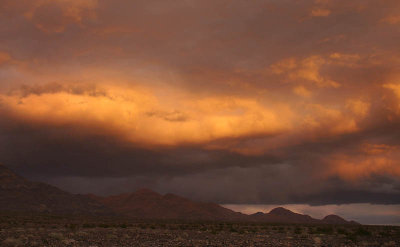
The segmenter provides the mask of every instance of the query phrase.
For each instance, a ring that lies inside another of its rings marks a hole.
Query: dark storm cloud
[[[12,167],[19,172],[28,176],[35,176],[39,175],[60,177],[67,176],[108,177],[118,177],[139,175],[158,176],[162,175],[166,177],[200,172],[217,168],[234,166],[258,166],[265,163],[277,163],[276,157],[266,155],[262,156],[248,157],[235,153],[224,151],[205,150],[198,146],[192,145],[177,147],[160,147],[153,150],[147,149],[119,139],[109,136],[96,135],[74,126],[63,126],[59,127],[28,124],[9,116],[5,112],[1,112],[4,118],[0,122],[0,140],[2,161]]]

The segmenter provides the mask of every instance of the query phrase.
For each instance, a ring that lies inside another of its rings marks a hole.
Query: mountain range
[[[77,195],[69,193],[50,185],[43,183],[30,181],[16,174],[6,167],[0,164],[0,212],[31,212],[73,215],[96,215],[121,216],[133,218],[148,219],[173,219],[196,220],[219,221],[238,221],[280,223],[323,224],[359,224],[353,221],[348,221],[336,215],[329,215],[322,219],[316,219],[306,215],[295,213],[287,209],[280,207],[274,209],[267,213],[260,212],[249,215],[233,211],[214,203],[196,202],[186,198],[176,195],[170,193],[163,195],[148,189],[141,189],[135,192],[104,197],[91,194],[87,195]]]
[[[113,214],[113,211],[96,201],[84,195],[76,195],[66,192],[55,187],[44,183],[30,181],[16,174],[3,165],[0,164],[0,211],[15,212],[35,212],[61,214],[78,214],[101,215],[108,215]]]

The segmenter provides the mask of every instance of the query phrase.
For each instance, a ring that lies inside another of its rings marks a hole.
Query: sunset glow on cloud
[[[400,56],[400,2],[394,0],[318,1],[192,1],[54,0],[14,1],[0,1],[0,148],[1,163],[8,163],[23,174],[54,183],[72,191],[83,192],[113,193],[128,189],[147,187],[188,195],[198,199],[229,203],[301,203],[316,204],[367,203],[390,204],[400,203]]]

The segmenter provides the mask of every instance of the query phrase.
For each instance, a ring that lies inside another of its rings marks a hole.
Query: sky
[[[71,192],[107,195],[132,191],[144,187],[163,192],[172,192],[198,200],[227,204],[266,205],[298,204],[315,206],[352,204],[393,206],[400,205],[400,4],[397,0],[234,0],[128,0],[0,0],[0,162],[28,178],[49,183]]]

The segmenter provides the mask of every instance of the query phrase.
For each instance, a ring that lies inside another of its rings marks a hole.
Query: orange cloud
[[[400,84],[390,83],[386,84],[383,84],[383,87],[389,89],[391,89],[396,96],[400,99]]]
[[[210,149],[222,149],[249,155],[259,155],[269,150],[298,144],[304,141],[360,131],[359,123],[368,113],[369,103],[356,99],[350,99],[341,106],[336,107],[314,102],[311,98],[300,106],[297,100],[282,102],[277,99],[265,99],[234,95],[196,96],[186,91],[171,87],[167,89],[146,86],[102,83],[97,84],[81,83],[52,83],[19,88],[7,94],[0,94],[2,107],[19,119],[37,124],[57,126],[76,126],[83,131],[103,135],[111,135],[144,146],[199,144]],[[303,86],[294,87],[294,93],[304,97],[310,97],[311,93]],[[272,137],[267,140],[241,143],[239,140],[254,137]]]
[[[285,59],[277,63],[270,66],[272,73],[285,76],[291,81],[295,81],[299,79],[305,80],[311,82],[319,87],[331,87],[336,88],[340,86],[340,84],[321,75],[320,70],[323,65],[327,63],[326,59],[320,56],[311,56],[304,59],[300,60],[293,58]]]
[[[386,17],[381,20],[381,22],[382,22],[394,25],[397,24],[399,24],[400,22],[400,15],[393,15]]]
[[[399,167],[396,159],[385,157],[377,156],[379,157],[369,157],[364,159],[358,160],[354,160],[354,158],[347,157],[343,157],[343,159],[337,159],[332,167],[331,174],[335,174],[347,180],[356,181],[360,179],[364,179],[373,175],[394,175],[400,177],[400,167]]]
[[[362,153],[370,155],[374,155],[387,154],[397,151],[399,148],[400,147],[383,144],[375,144],[365,143],[361,146],[360,150]]]
[[[394,101],[391,106],[388,106],[392,111],[398,114],[400,113],[400,84],[396,83],[387,83],[382,85],[383,88],[388,89],[393,93],[395,97]],[[392,116],[388,116],[388,118],[392,118]]]
[[[0,65],[7,62],[11,60],[11,58],[9,54],[4,52],[1,52],[0,50]]]
[[[370,103],[364,101],[359,99],[351,99],[347,101],[346,106],[351,112],[358,116],[363,117],[367,115],[370,107]]]
[[[53,33],[59,33],[64,31],[67,25],[72,24],[82,25],[83,19],[94,19],[96,16],[95,10],[98,4],[98,0],[76,0],[72,1],[66,0],[39,0],[33,2],[31,8],[27,9],[24,15],[28,20],[32,21],[37,28],[45,32]]]
[[[321,71],[325,68],[331,66],[338,66],[350,68],[355,68],[360,67],[359,63],[361,59],[361,56],[357,54],[350,54],[335,52],[334,53],[323,55],[315,55],[300,59],[293,57],[284,59],[273,64],[269,68],[271,73],[282,76],[286,82],[296,82],[300,80],[310,83],[320,88],[338,88],[342,85],[340,83],[331,79]]]
[[[222,97],[191,99],[184,96],[176,103],[174,98],[158,98],[151,90],[140,88],[128,88],[113,86],[101,86],[102,90],[98,92],[79,90],[73,88],[43,87],[41,92],[36,91],[32,93],[21,96],[17,94],[11,95],[2,95],[0,99],[6,108],[19,118],[38,123],[62,126],[71,124],[86,127],[91,131],[97,131],[114,135],[122,136],[133,142],[146,145],[176,145],[182,143],[201,143],[223,138],[232,138],[260,134],[272,134],[290,128],[290,111],[282,107],[268,108],[256,100],[236,97]]]
[[[319,104],[307,104],[307,113],[303,119],[303,124],[304,128],[310,131],[314,130],[318,135],[333,135],[356,132],[360,129],[357,125],[355,116],[345,114],[345,112],[339,109],[330,108]],[[323,133],[319,132],[323,129]]]
[[[359,181],[374,175],[390,175],[400,177],[400,167],[398,163],[400,147],[395,145],[382,144],[378,143],[371,143],[365,142],[360,145],[357,154],[348,155],[346,154],[334,154],[326,159],[330,165],[330,168],[326,170],[326,175],[336,175],[350,181]]]
[[[303,86],[297,86],[293,88],[293,91],[295,94],[305,98],[307,98],[311,97],[312,94],[310,90],[309,90]]]
[[[357,54],[347,54],[337,52],[330,54],[328,57],[329,60],[328,60],[327,64],[337,65],[345,67],[355,68],[359,66],[358,62],[361,60],[361,56]]]
[[[311,16],[316,17],[326,17],[330,15],[331,13],[332,12],[328,9],[318,8],[316,8],[311,11]]]

